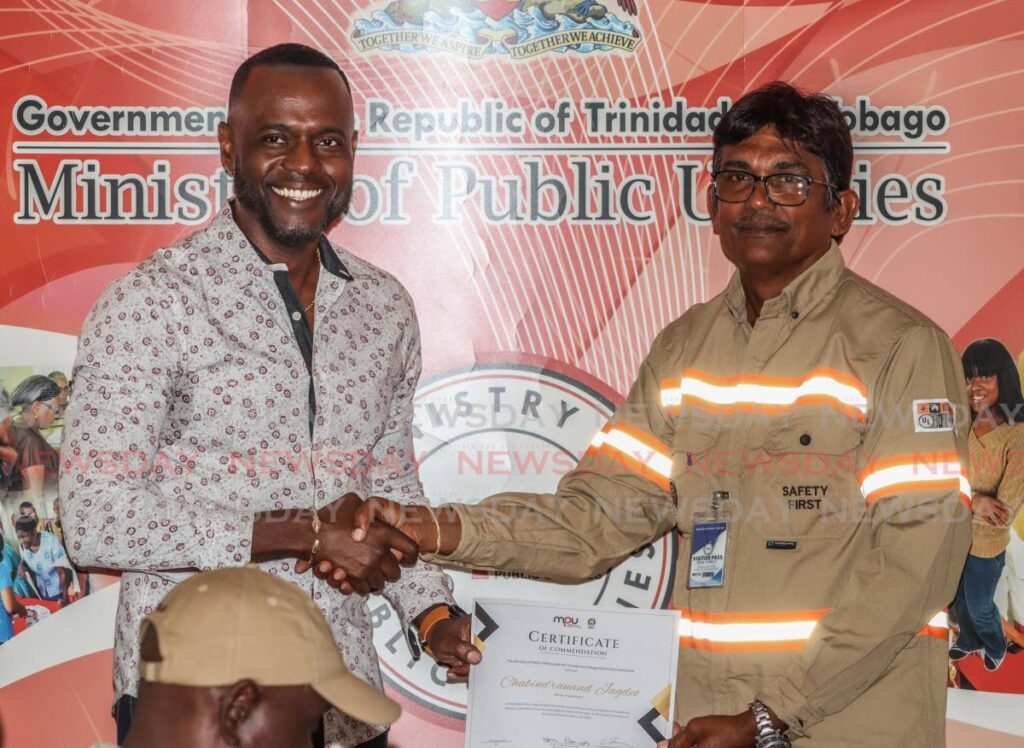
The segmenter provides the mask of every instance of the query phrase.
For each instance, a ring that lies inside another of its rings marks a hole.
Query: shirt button
[[[300,321],[302,314],[298,311],[294,311],[291,315],[292,319],[296,321]]]
[[[812,441],[811,435],[804,433],[799,437],[799,441],[801,445],[805,446],[809,446]]]

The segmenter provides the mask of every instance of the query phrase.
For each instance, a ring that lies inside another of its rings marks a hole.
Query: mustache
[[[740,231],[785,231],[791,228],[789,224],[773,216],[761,213],[754,213],[742,216],[732,224],[733,228]]]

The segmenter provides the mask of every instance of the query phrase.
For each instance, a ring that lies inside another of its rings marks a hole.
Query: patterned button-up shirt
[[[67,546],[76,564],[123,570],[115,637],[114,683],[117,695],[137,693],[139,625],[172,586],[198,570],[249,563],[255,512],[322,507],[349,491],[407,502],[424,502],[412,446],[413,395],[421,367],[419,332],[411,299],[395,278],[328,242],[345,272],[321,272],[315,296],[312,372],[316,409],[310,436],[310,375],[296,340],[292,319],[274,279],[275,268],[262,260],[225,208],[215,220],[174,247],[160,250],[105,290],[82,326],[74,372],[76,390],[66,413],[60,488]],[[308,590],[328,620],[350,670],[380,688],[381,680],[366,597],[343,596],[309,574],[296,575],[292,559],[261,563],[261,567]],[[438,568],[421,562],[384,591],[406,626],[427,607],[452,601],[450,579]],[[382,731],[331,711],[325,717],[328,745],[349,747]]]

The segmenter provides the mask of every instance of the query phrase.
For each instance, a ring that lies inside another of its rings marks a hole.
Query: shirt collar
[[[317,249],[322,268],[332,275],[350,281],[354,278],[342,261],[326,236],[321,235]],[[270,259],[249,238],[245,237],[246,242],[253,250],[263,263],[272,271],[287,270],[286,266],[281,263],[271,263]],[[234,218],[230,200],[222,210],[221,215],[227,217],[241,231]]]
[[[819,260],[789,283],[778,296],[763,302],[761,313],[762,317],[774,316],[796,312],[800,315],[805,314],[830,292],[838,283],[846,267],[838,243],[833,239],[828,250]],[[726,304],[733,316],[739,321],[746,320],[746,298],[738,271],[732,275],[725,292]]]

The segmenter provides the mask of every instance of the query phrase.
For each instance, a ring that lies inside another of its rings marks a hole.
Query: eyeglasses
[[[748,172],[736,170],[723,170],[712,174],[715,195],[719,200],[729,203],[742,203],[750,198],[758,181],[764,183],[768,200],[777,205],[791,207],[802,205],[807,199],[812,184],[821,184],[838,191],[837,185],[798,174],[782,173],[759,176]]]
[[[41,405],[45,407],[55,414],[59,414],[59,410],[48,403],[44,401],[36,401]]]

